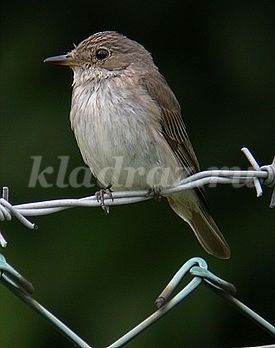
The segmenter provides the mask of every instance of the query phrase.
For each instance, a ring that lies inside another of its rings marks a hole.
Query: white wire
[[[250,183],[254,184],[259,197],[262,193],[261,182],[268,181],[268,184],[275,182],[275,164],[268,165],[260,167],[250,152],[247,148],[241,149],[255,170],[210,170],[197,173],[182,180],[177,186],[164,189],[160,192],[162,196],[166,196],[178,192],[211,184],[235,184]],[[22,224],[31,229],[36,228],[36,225],[29,221],[25,216],[38,216],[52,214],[67,209],[75,207],[98,207],[102,206],[102,202],[98,201],[97,195],[90,196],[78,199],[60,199],[31,203],[27,203],[15,205],[11,205],[7,200],[9,195],[8,189],[4,186],[2,197],[0,200],[0,221],[10,221],[12,216],[16,217]],[[109,206],[131,204],[141,202],[153,198],[153,195],[148,194],[148,190],[142,190],[138,191],[133,191],[113,192],[111,199],[109,194],[104,194],[104,205]],[[5,247],[6,241],[0,232],[0,245]]]

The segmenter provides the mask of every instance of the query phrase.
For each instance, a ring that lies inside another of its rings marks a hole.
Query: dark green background
[[[75,198],[90,195],[95,191],[82,188],[27,188],[34,154],[43,156],[43,165],[58,168],[58,155],[70,155],[70,169],[83,165],[68,119],[70,104],[72,74],[68,69],[42,64],[44,58],[71,50],[74,44],[96,32],[109,29],[121,32],[143,44],[153,55],[155,61],[175,92],[184,110],[184,118],[202,168],[215,167],[247,167],[247,162],[240,151],[242,146],[248,146],[262,165],[272,162],[275,146],[275,2],[271,1],[154,1],[76,1],[4,2],[1,9],[1,111],[0,150],[1,160],[0,185],[10,186],[12,203],[30,202],[56,198]],[[213,214],[232,248],[232,258],[228,261],[220,261],[204,253],[187,226],[168,208],[166,202],[158,203],[154,201],[140,204],[112,208],[108,217],[99,209],[75,209],[48,216],[32,218],[39,226],[39,231],[30,231],[16,221],[0,225],[10,245],[3,253],[9,262],[35,285],[35,297],[62,319],[94,347],[105,347],[130,329],[154,310],[154,299],[178,268],[192,256],[202,256],[208,261],[212,271],[231,281],[238,287],[238,297],[269,320],[274,319],[274,260],[274,210],[268,209],[272,190],[266,189],[262,198],[256,199],[255,190],[244,188],[236,190],[228,185],[208,190],[208,197]],[[228,347],[273,343],[269,336],[205,288],[201,288],[159,322],[130,343],[129,347]],[[26,348],[71,347],[70,343],[5,289],[0,286],[0,346],[7,348]]]

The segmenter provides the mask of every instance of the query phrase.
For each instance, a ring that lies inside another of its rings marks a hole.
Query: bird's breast
[[[110,82],[106,81],[95,84],[88,84],[75,87],[73,91],[71,112],[70,117],[72,128],[75,134],[77,142],[84,160],[94,174],[103,185],[113,185],[113,189],[138,188],[145,188],[155,186],[164,186],[152,181],[160,181],[159,177],[163,175],[163,168],[168,166],[170,171],[174,172],[178,164],[168,145],[160,133],[159,111],[155,104],[142,90],[127,88],[118,80]],[[176,176],[171,173],[166,175],[170,185],[175,182]]]

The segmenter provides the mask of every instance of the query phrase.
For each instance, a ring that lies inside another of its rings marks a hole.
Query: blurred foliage
[[[1,159],[0,186],[7,185],[11,188],[11,202],[18,203],[65,197],[83,197],[95,192],[85,188],[27,188],[32,164],[31,156],[43,155],[43,166],[58,166],[58,156],[70,155],[69,169],[83,165],[69,122],[71,73],[66,69],[43,65],[43,58],[69,51],[77,43],[95,32],[109,29],[121,32],[143,44],[153,55],[155,61],[175,92],[184,110],[184,118],[202,168],[231,166],[248,167],[239,149],[246,144],[262,165],[270,163],[274,154],[275,136],[275,3],[271,1],[134,1],[120,1],[80,2],[57,1],[21,2],[1,2],[0,102],[1,108],[0,149]],[[237,285],[239,298],[271,321],[275,314],[274,295],[274,210],[269,209],[270,190],[266,189],[263,197],[257,200],[254,190],[244,188],[237,190],[225,186],[207,191],[213,214],[233,249],[232,260],[220,261],[204,253],[187,226],[176,217],[165,202],[159,203],[154,201],[135,205],[112,208],[108,217],[99,209],[74,209],[57,214],[33,219],[39,226],[39,231],[29,231],[17,222],[6,223],[2,226],[10,246],[3,253],[9,262],[36,286],[35,297],[96,348],[108,345],[152,312],[154,299],[181,264],[194,255],[202,256],[208,261],[212,270]],[[270,337],[207,290],[201,289],[154,326],[130,343],[128,347],[225,347],[271,343]],[[50,326],[16,299],[4,288],[0,286],[0,347],[24,348],[67,347],[72,346]]]

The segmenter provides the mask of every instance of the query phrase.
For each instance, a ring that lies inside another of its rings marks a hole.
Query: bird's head
[[[47,58],[44,62],[49,63],[54,63],[60,65],[68,66],[73,69],[75,76],[75,80],[79,78],[81,80],[92,80],[96,78],[106,78],[119,75],[125,73],[143,73],[150,69],[156,69],[150,53],[141,45],[135,41],[131,40],[125,36],[113,31],[106,31],[97,33],[84,40],[70,52],[64,55]]]

